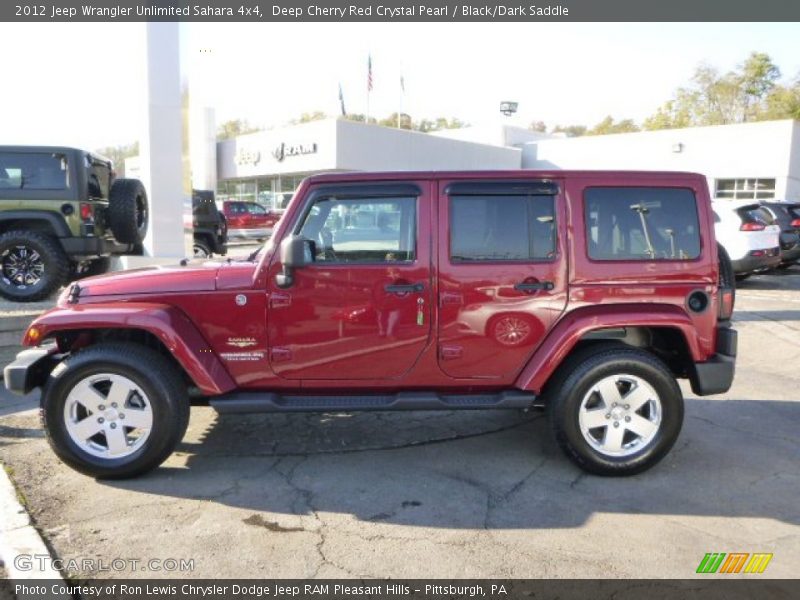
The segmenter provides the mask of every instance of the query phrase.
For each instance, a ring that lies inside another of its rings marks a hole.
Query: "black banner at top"
[[[497,3],[468,0],[357,0],[349,2],[316,2],[312,0],[283,0],[267,3],[256,0],[208,0],[202,1],[170,0],[37,0],[26,2],[19,0],[3,0],[0,4],[0,21],[23,22],[122,22],[145,21],[248,22],[490,22],[689,22],[706,21],[725,22],[800,21],[800,2],[788,0],[528,0]]]

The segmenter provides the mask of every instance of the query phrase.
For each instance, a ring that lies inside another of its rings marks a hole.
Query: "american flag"
[[[370,93],[373,89],[373,83],[372,66],[371,53],[368,57],[368,67],[367,84],[367,88]]]

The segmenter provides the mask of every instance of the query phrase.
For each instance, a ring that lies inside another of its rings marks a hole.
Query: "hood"
[[[216,278],[221,265],[214,261],[186,266],[153,266],[88,278],[78,281],[81,290],[80,297],[108,295],[129,295],[212,291],[216,289]]]

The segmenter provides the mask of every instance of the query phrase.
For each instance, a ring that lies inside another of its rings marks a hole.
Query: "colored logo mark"
[[[773,557],[773,553],[706,553],[697,568],[696,572],[704,574],[714,574],[763,573]]]

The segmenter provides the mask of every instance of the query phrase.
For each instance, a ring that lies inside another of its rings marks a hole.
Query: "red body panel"
[[[539,393],[549,378],[572,350],[583,335],[591,331],[604,328],[645,326],[660,327],[671,327],[679,329],[686,339],[692,358],[697,362],[705,359],[693,325],[687,314],[678,308],[667,304],[649,307],[638,304],[619,304],[592,308],[584,308],[569,312],[557,325],[531,361],[527,365],[515,383],[515,387]]]
[[[30,346],[29,333],[32,328],[38,330],[42,339],[46,338],[54,332],[82,329],[115,328],[139,329],[150,332],[158,338],[178,361],[203,393],[211,395],[223,393],[235,388],[235,384],[217,357],[189,319],[175,307],[150,303],[98,303],[89,305],[54,309],[37,318],[31,325],[24,341]]]
[[[683,334],[694,361],[707,361],[715,352],[718,268],[709,200],[704,176],[682,173],[574,172],[511,171],[447,173],[357,173],[313,176],[302,183],[256,263],[240,262],[218,265],[147,269],[81,281],[80,301],[48,312],[33,323],[47,335],[60,329],[89,329],[93,327],[138,327],[152,332],[168,346],[205,394],[217,394],[236,388],[274,390],[390,390],[427,389],[472,391],[516,387],[537,392],[583,334],[595,329],[638,325],[676,328]],[[280,290],[274,279],[281,269],[277,249],[300,220],[307,195],[318,185],[381,182],[415,183],[423,190],[418,203],[417,259],[411,264],[314,264],[296,270],[294,286]],[[545,262],[456,264],[450,263],[446,183],[467,180],[549,180],[560,185],[554,208],[557,225],[556,253]],[[691,188],[696,195],[702,244],[700,257],[692,261],[592,261],[588,256],[584,235],[583,194],[587,186],[659,186]],[[703,289],[712,300],[708,309],[697,315],[684,307],[688,293]],[[386,283],[424,283],[423,292],[391,297],[383,291]],[[509,345],[498,338],[511,319],[528,332]],[[527,293],[514,290],[516,282],[551,281],[553,289]]]

